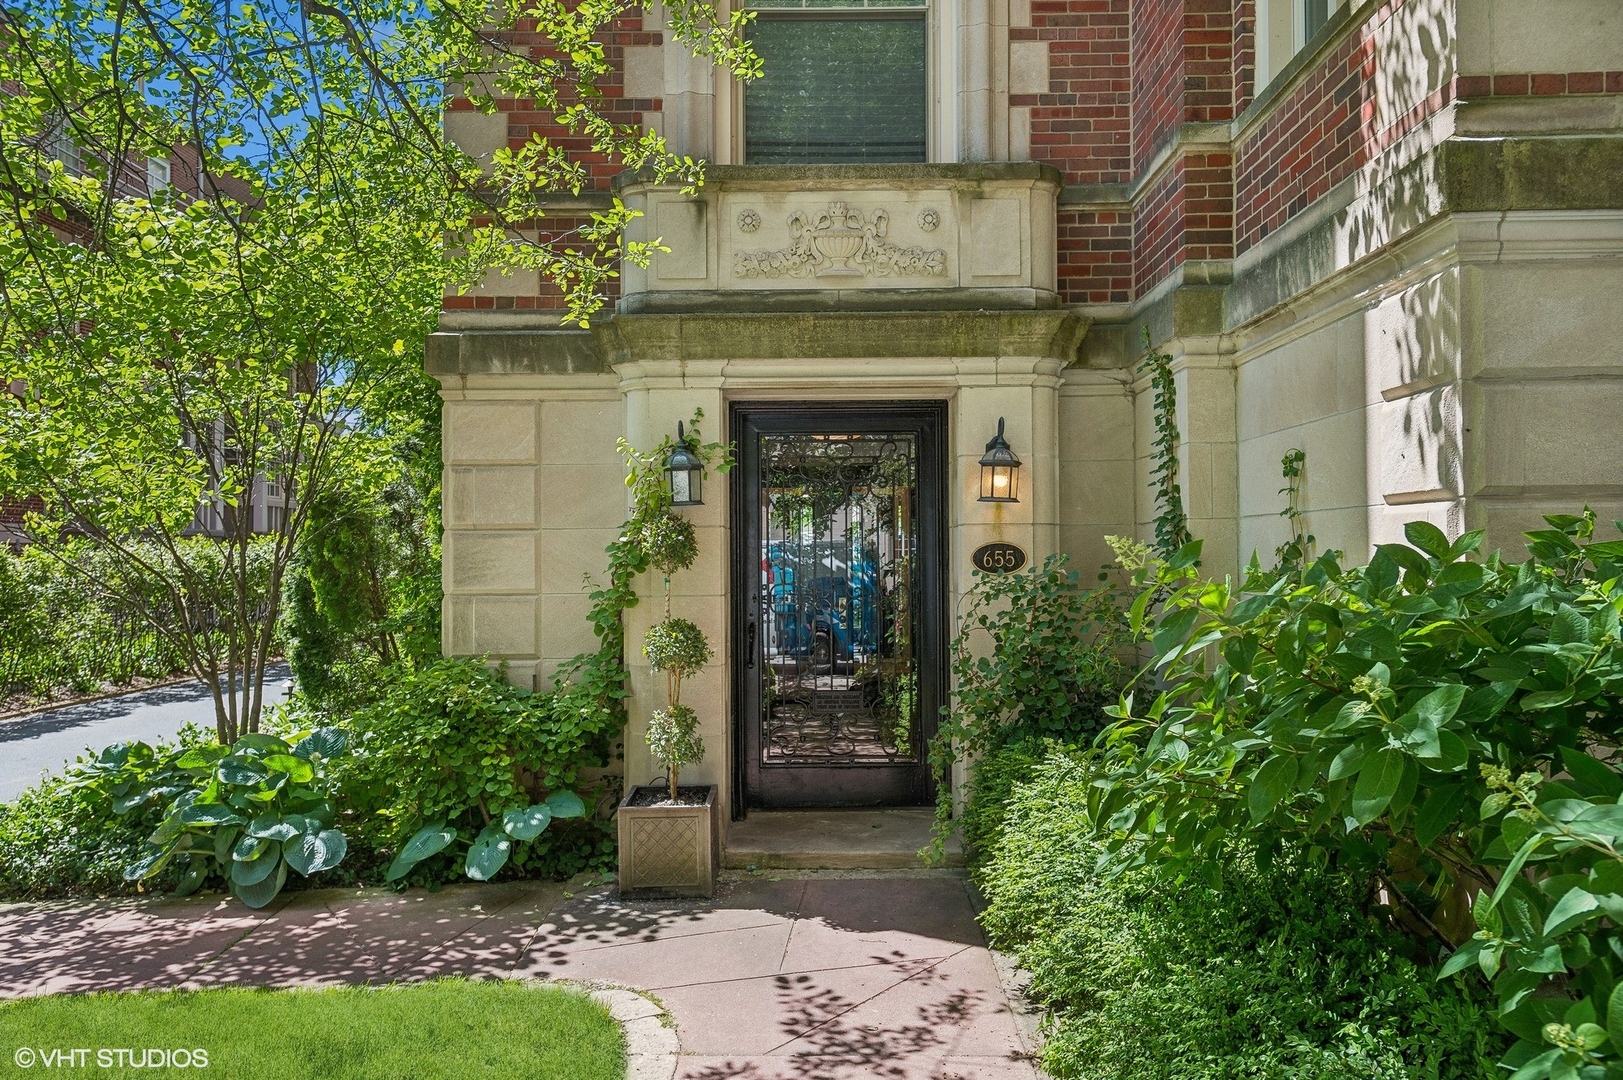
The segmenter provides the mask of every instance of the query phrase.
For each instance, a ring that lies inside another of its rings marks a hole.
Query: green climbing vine
[[[1276,574],[1303,568],[1311,559],[1311,550],[1315,542],[1315,537],[1307,533],[1305,520],[1301,507],[1302,484],[1305,467],[1305,451],[1299,448],[1291,448],[1281,458],[1282,477],[1287,484],[1278,491],[1287,497],[1287,505],[1279,514],[1287,519],[1291,537],[1276,548]]]
[[[672,512],[671,494],[664,482],[663,467],[677,441],[669,435],[651,451],[639,451],[622,437],[616,447],[627,468],[625,482],[631,493],[631,513],[606,551],[609,561],[602,583],[589,579],[591,606],[587,616],[600,643],[596,651],[575,656],[560,672],[560,681],[569,680],[582,693],[614,710],[621,725],[625,719],[624,699],[627,695],[624,612],[638,604],[635,580],[652,566],[665,574],[666,611],[669,615],[669,576],[677,567],[689,564],[697,553],[693,524]],[[704,410],[696,409],[688,425],[687,446],[707,467],[726,474],[734,463],[728,443],[703,443],[699,432]]]
[[[1153,420],[1155,436],[1152,442],[1152,486],[1155,492],[1157,511],[1154,524],[1154,550],[1165,559],[1170,559],[1192,540],[1179,486],[1179,435],[1175,381],[1171,368],[1171,355],[1157,352],[1152,346],[1149,331],[1146,326],[1143,337],[1146,354],[1138,369],[1140,374],[1148,374],[1153,392]]]

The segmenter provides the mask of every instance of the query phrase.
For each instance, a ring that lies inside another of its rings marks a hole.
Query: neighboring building
[[[635,235],[669,245],[646,272],[628,266],[614,314],[584,332],[559,329],[557,300],[522,273],[449,299],[426,361],[445,394],[445,650],[505,658],[516,681],[545,680],[561,660],[592,645],[581,575],[598,572],[626,509],[615,438],[650,448],[702,406],[705,436],[738,440],[742,463],[694,508],[702,561],[675,579],[676,605],[718,644],[716,659],[683,695],[701,712],[710,756],[685,776],[719,784],[734,815],[742,806],[923,801],[931,789],[917,738],[946,691],[942,646],[979,545],[1005,540],[1032,559],[1064,550],[1086,574],[1110,557],[1103,537],[1150,529],[1151,396],[1136,369],[1143,334],[1175,358],[1183,490],[1209,573],[1223,575],[1286,539],[1279,459],[1293,446],[1307,452],[1302,505],[1319,544],[1360,559],[1418,517],[1456,533],[1479,527],[1512,557],[1541,514],[1593,505],[1606,521],[1623,507],[1623,5],[1611,0],[974,0],[962,3],[765,0],[754,31],[768,74],[744,88],[666,44],[657,12],[609,37],[621,118],[661,129],[676,149],[713,162],[698,198],[604,170],[592,196],[558,205],[555,228],[614,193],[644,212]],[[485,117],[457,103],[446,130],[475,155],[526,138],[549,118],[517,108]],[[1001,419],[1022,465],[1018,503],[979,502],[979,460]],[[655,774],[641,731],[664,686],[637,665],[625,771],[637,783]],[[632,610],[632,657],[654,608]],[[900,708],[917,709],[910,738],[896,739]]]
[[[167,157],[145,157],[132,153],[116,163],[108,180],[122,198],[149,198],[171,193],[182,200],[198,199],[208,191],[221,191],[233,198],[247,199],[251,189],[237,177],[207,175],[200,167],[200,157],[193,148],[181,145]],[[199,507],[191,531],[221,538],[235,530],[239,505],[250,514],[249,530],[255,533],[278,532],[286,518],[287,501],[278,481],[257,475],[246,498],[237,498],[234,506],[218,494]],[[39,148],[74,175],[83,175],[90,168],[106,165],[94,153],[80,146],[65,116],[39,137]],[[0,492],[0,541],[16,550],[26,545],[25,515],[47,509],[41,495]],[[88,222],[69,218],[51,223],[59,237],[72,244],[89,244],[93,238]],[[210,434],[217,463],[224,463],[224,425],[216,422]],[[22,399],[28,390],[22,379],[10,379],[0,385],[0,392]],[[195,448],[203,441],[192,436],[187,443]]]

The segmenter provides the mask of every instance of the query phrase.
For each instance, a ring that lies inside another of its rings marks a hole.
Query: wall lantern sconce
[[[665,484],[673,506],[687,506],[702,505],[702,491],[704,464],[688,446],[682,422],[678,420],[678,437],[664,467]]]
[[[996,434],[986,445],[986,451],[979,462],[981,469],[981,492],[979,498],[980,502],[1018,503],[1018,476],[1021,463],[1004,438],[1004,418],[1000,417]]]

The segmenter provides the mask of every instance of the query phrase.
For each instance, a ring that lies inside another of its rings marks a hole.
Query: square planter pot
[[[665,791],[661,785],[629,790],[618,809],[619,868],[618,881],[622,895],[712,897],[719,856],[719,823],[716,804],[717,788],[709,785],[704,803],[692,805],[631,806],[639,791]]]

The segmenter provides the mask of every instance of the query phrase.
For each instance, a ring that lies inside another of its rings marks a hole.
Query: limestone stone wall
[[[1058,396],[1058,446],[1059,520],[1057,549],[1069,553],[1071,566],[1090,584],[1096,571],[1114,558],[1104,538],[1113,535],[1131,537],[1136,535],[1137,504],[1140,491],[1134,451],[1135,401],[1125,379],[1116,373],[1073,370],[1066,373]]]
[[[626,515],[626,493],[613,447],[624,428],[624,407],[611,382],[603,388],[512,385],[501,376],[462,379],[444,389],[444,651],[449,655],[483,655],[506,662],[510,679],[521,686],[544,685],[562,661],[594,647],[595,640],[585,616],[588,604],[584,575],[601,578],[606,561],[604,550]]]

